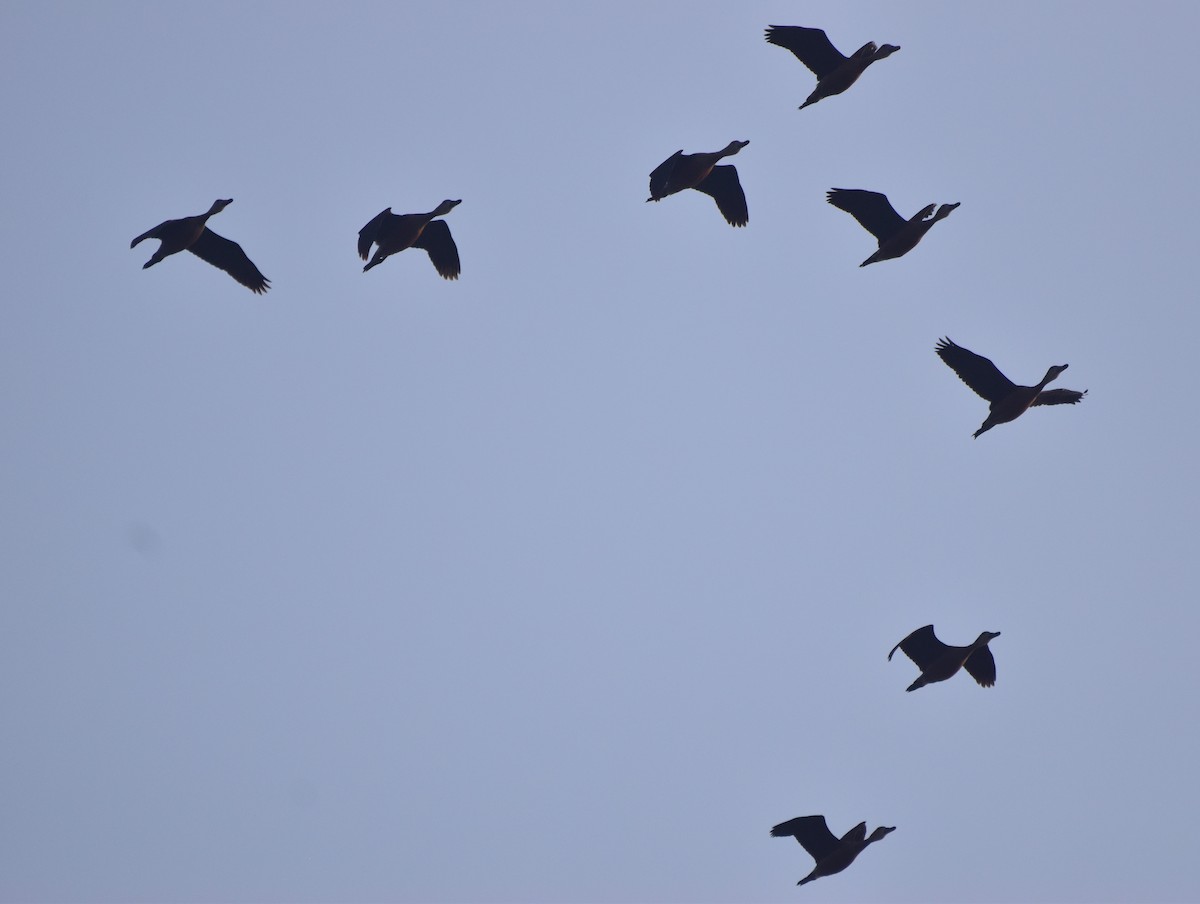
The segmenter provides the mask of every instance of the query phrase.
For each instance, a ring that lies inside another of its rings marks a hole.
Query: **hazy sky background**
[[[1198,788],[1195,429],[1197,136],[1196,4],[758,3],[82,4],[6,2],[0,9],[5,328],[0,332],[0,410],[4,415],[0,587],[0,896],[9,901],[1195,901]],[[1056,386],[1091,390],[1081,406],[1038,409],[973,441],[987,408],[933,353],[941,335],[992,358],[1016,383],[1036,383],[1050,364],[1071,364]],[[355,234],[378,210],[428,211],[444,198],[464,200],[447,218],[464,263],[460,282],[442,281],[423,252],[407,251],[364,276]],[[274,286],[261,298],[188,253],[142,271],[155,245],[128,242],[161,220],[204,212],[217,197],[236,199],[210,225],[243,246]],[[767,24],[820,25],[847,54],[868,40],[902,45],[844,94],[797,112],[815,80],[791,54],[762,40]],[[712,150],[749,138],[737,158],[751,223],[730,229],[710,199],[693,191],[647,206],[648,172],[676,150]],[[931,202],[962,202],[908,257],[859,269],[876,241],[823,196],[831,186],[885,191],[905,217]],[[996,629],[997,686],[985,691],[965,676],[906,695],[916,667],[887,650],[928,622],[951,644]],[[813,812],[841,834],[860,820],[899,827],[842,874],[796,890],[813,860],[769,827]]]

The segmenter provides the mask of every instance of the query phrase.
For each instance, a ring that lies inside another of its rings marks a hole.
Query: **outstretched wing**
[[[130,249],[134,248],[141,242],[149,238],[157,238],[164,227],[168,225],[171,221],[165,221],[140,235],[131,241]]]
[[[722,214],[730,225],[740,227],[748,224],[748,209],[746,199],[735,167],[731,165],[720,165],[714,167],[709,175],[696,186],[696,190],[706,193],[715,200]]]
[[[770,26],[765,33],[766,41],[789,50],[821,80],[848,59],[834,47],[822,29],[793,26]]]
[[[939,339],[935,350],[941,359],[975,392],[989,402],[994,402],[1005,397],[1017,388],[990,360],[957,345],[947,338]],[[1053,404],[1053,402],[1042,402],[1039,404]]]
[[[1087,393],[1087,389],[1081,392],[1067,389],[1055,389],[1051,390],[1043,390],[1031,404],[1031,406],[1066,404],[1077,404]]]
[[[947,648],[935,635],[933,625],[927,625],[914,631],[894,647],[888,655],[889,662],[897,649],[902,650],[923,672],[927,665],[938,659]]]
[[[851,190],[835,188],[827,192],[827,202],[850,214],[868,231],[875,236],[880,245],[897,233],[908,222],[897,213],[884,194],[865,190]]]
[[[376,242],[378,234],[382,226],[392,216],[390,206],[378,214],[359,231],[357,247],[360,258],[364,260],[368,259],[372,243]]]
[[[461,269],[459,253],[448,226],[443,220],[433,220],[424,229],[412,246],[426,250],[439,275],[448,280],[458,279]]]
[[[775,826],[771,830],[771,836],[776,837],[793,836],[815,860],[820,861],[839,847],[839,840],[829,831],[824,815],[813,815],[793,819]]]
[[[987,645],[977,648],[966,660],[963,667],[982,687],[991,687],[995,684],[996,676],[996,668],[993,656]]]
[[[220,236],[206,227],[197,239],[188,249],[203,260],[225,271],[237,281],[258,294],[265,293],[269,287],[269,282],[252,262],[237,243]]]
[[[652,171],[650,175],[650,200],[658,200],[666,196],[666,190],[673,170],[677,162],[683,153],[682,148],[667,159]]]

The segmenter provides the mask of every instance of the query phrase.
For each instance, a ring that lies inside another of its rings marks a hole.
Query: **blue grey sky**
[[[1196,103],[1196,4],[720,3],[195,4],[7,2],[0,9],[6,323],[0,334],[0,411],[5,419],[0,587],[0,897],[8,901],[690,901],[1196,901],[1196,576],[1197,434],[1188,414],[1195,367]],[[1059,385],[1090,392],[1081,406],[1038,409],[973,441],[987,407],[933,354],[942,335],[991,358],[1019,384],[1069,362]],[[428,211],[445,198],[464,200],[446,219],[462,253],[462,280],[442,281],[421,251],[408,251],[363,275],[355,234],[378,210]],[[241,244],[274,286],[261,298],[188,253],[142,271],[154,246],[128,242],[161,220],[204,212],[215,198],[234,198],[211,228]],[[649,171],[676,150],[717,150],[735,138],[751,223],[736,230],[696,191],[645,205]],[[797,59],[762,40],[767,24],[822,26],[845,53],[870,40],[902,45],[844,94],[797,112],[815,81]],[[831,186],[884,191],[906,217],[931,202],[962,202],[908,257],[860,269],[875,240],[823,197]],[[917,669],[888,649],[927,622],[952,644],[993,629],[998,683],[984,691],[965,676],[906,695]],[[899,827],[842,874],[796,889],[813,862],[795,843],[767,836],[773,823],[813,812],[840,834],[861,820]]]

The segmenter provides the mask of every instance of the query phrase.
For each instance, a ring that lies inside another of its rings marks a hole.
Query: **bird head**
[[[887,44],[883,44],[875,52],[873,59],[875,60],[884,59],[902,48],[899,46]]]
[[[1062,365],[1054,365],[1049,368],[1043,381],[1043,386],[1056,379],[1063,372],[1068,369],[1069,365],[1066,364]]]
[[[233,202],[233,199],[219,199],[214,201],[210,209],[209,214],[211,215],[219,212]]]
[[[734,140],[729,143],[723,151],[723,154],[728,155],[736,154],[744,147],[751,143],[747,140],[743,141]]]
[[[947,216],[955,209],[960,206],[961,202],[956,202],[952,204],[943,204],[937,211],[933,218],[935,222]]]
[[[435,216],[441,216],[447,214],[455,207],[461,203],[461,199],[457,200],[451,200],[447,199],[439,204],[435,211]]]
[[[981,645],[985,645],[995,638],[1000,636],[1001,632],[995,632],[983,631],[979,636],[977,643]]]
[[[896,827],[892,827],[880,826],[873,831],[868,839],[868,843],[872,843],[880,840],[890,833],[894,831]]]

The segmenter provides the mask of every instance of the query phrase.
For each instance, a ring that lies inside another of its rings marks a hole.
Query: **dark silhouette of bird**
[[[881,261],[900,257],[912,250],[936,222],[948,216],[960,203],[938,205],[930,204],[907,221],[898,214],[884,194],[865,190],[834,188],[827,193],[827,202],[849,213],[878,240],[879,247],[877,251],[861,263],[860,268]]]
[[[963,668],[983,687],[993,687],[996,679],[996,668],[993,656],[988,646],[991,640],[1000,636],[1000,632],[983,631],[971,645],[961,647],[946,645],[937,638],[932,625],[927,625],[914,631],[894,647],[888,655],[889,662],[897,649],[901,649],[922,671],[917,679],[906,689],[910,692],[929,684],[947,680]]]
[[[1014,420],[1031,407],[1044,405],[1075,404],[1081,401],[1087,392],[1064,389],[1047,390],[1043,388],[1068,368],[1068,364],[1051,366],[1041,381],[1034,386],[1018,386],[1011,381],[988,359],[959,346],[947,338],[939,339],[935,350],[944,362],[955,371],[965,384],[990,403],[989,415],[978,430],[973,434],[975,438],[996,425]]]
[[[767,41],[790,51],[817,76],[817,86],[799,109],[803,109],[827,97],[842,93],[854,84],[867,67],[901,49],[898,45],[885,44],[878,46],[873,42],[866,43],[848,58],[836,49],[822,29],[793,26],[770,26],[764,34]]]
[[[380,264],[389,256],[411,247],[424,249],[440,276],[449,280],[459,279],[461,267],[458,250],[447,224],[434,218],[448,214],[462,200],[445,200],[429,213],[394,215],[390,207],[380,212],[359,231],[357,248],[360,258],[367,261],[372,243],[378,246],[363,270],[365,272]]]
[[[695,189],[712,197],[728,223],[738,228],[748,224],[748,211],[746,199],[734,165],[717,165],[722,158],[736,154],[750,142],[734,140],[719,152],[686,154],[679,150],[650,173],[650,196],[647,201],[658,201],[668,196],[686,189]]]
[[[839,839],[829,831],[825,818],[821,814],[795,818],[775,826],[770,830],[773,837],[794,837],[816,862],[812,871],[796,884],[801,885],[845,870],[868,845],[880,840],[896,828],[879,826],[867,838],[865,822],[861,822]]]
[[[227,273],[240,283],[259,295],[269,289],[269,282],[252,262],[237,243],[220,236],[206,226],[208,219],[232,203],[232,199],[217,199],[205,214],[165,221],[132,240],[130,248],[149,238],[160,239],[160,246],[142,268],[146,269],[160,262],[168,256],[185,250]]]

